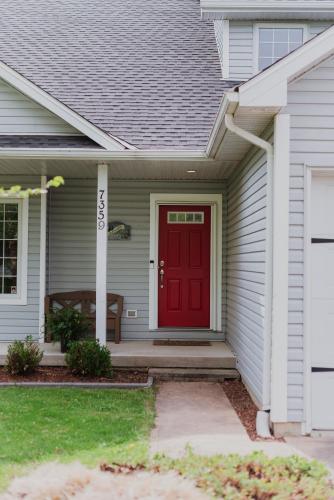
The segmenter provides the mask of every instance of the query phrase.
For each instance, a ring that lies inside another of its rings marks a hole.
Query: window
[[[305,28],[301,26],[277,27],[267,26],[263,25],[258,28],[258,70],[260,71],[266,68],[281,58],[288,54],[302,45],[304,40],[304,32]]]
[[[26,289],[27,285],[26,280],[27,242],[28,200],[5,199],[7,200],[0,200],[0,304],[22,304],[26,303]]]
[[[203,224],[204,222],[204,212],[188,212],[182,211],[184,212],[168,212],[168,223],[177,224]]]

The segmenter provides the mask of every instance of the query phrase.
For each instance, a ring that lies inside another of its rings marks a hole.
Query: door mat
[[[159,346],[211,346],[211,342],[209,341],[188,341],[168,340],[154,340],[152,345]]]

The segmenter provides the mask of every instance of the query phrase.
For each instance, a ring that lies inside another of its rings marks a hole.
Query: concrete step
[[[227,379],[236,379],[240,378],[239,372],[235,369],[208,369],[186,368],[149,368],[149,375],[157,379],[162,380],[173,380],[177,379],[185,381],[190,380],[217,380],[221,381]]]

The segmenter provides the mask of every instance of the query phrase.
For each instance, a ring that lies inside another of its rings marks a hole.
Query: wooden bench
[[[54,310],[65,308],[74,308],[82,312],[92,323],[96,331],[96,315],[95,311],[96,301],[96,296],[95,291],[73,291],[71,292],[66,292],[56,293],[46,296],[45,301],[45,313],[47,314]],[[107,330],[115,330],[115,343],[119,343],[121,339],[121,318],[123,310],[123,297],[112,293],[107,293]]]

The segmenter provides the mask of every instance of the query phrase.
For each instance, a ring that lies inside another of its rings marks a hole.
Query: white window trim
[[[17,294],[0,294],[0,305],[27,305],[27,280],[28,258],[28,231],[29,209],[29,202],[28,198],[23,199],[13,198],[0,199],[0,202],[11,203],[18,203],[18,243],[17,266]]]
[[[265,28],[292,28],[303,29],[303,45],[309,38],[309,24],[293,23],[294,22],[288,23],[284,23],[276,22],[274,23],[270,22],[267,23],[255,23],[253,26],[253,71],[254,75],[259,73],[259,30]]]
[[[221,332],[222,328],[222,226],[223,222],[222,203],[222,194],[184,194],[162,193],[150,193],[150,238],[149,271],[149,330],[158,330],[158,268],[157,263],[158,259],[159,209],[159,205],[200,205],[211,206],[211,258],[210,271],[211,275],[210,296],[210,330]]]

